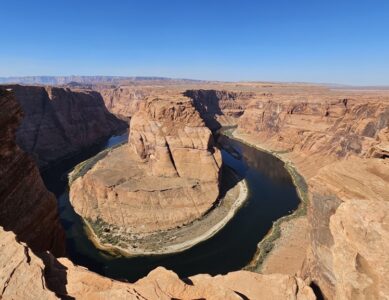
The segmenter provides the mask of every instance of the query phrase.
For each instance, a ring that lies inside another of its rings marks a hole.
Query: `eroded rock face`
[[[75,209],[82,217],[95,221],[99,219],[133,233],[146,233],[173,228],[190,222],[200,217],[207,212],[218,198],[221,161],[220,151],[214,147],[212,135],[189,100],[184,98],[177,100],[156,99],[147,101],[135,115],[132,119],[129,140],[129,144],[112,151],[103,159],[96,163],[92,169],[72,183],[70,194],[72,203]]]
[[[334,244],[332,248],[334,271],[336,282],[336,294],[339,299],[384,299],[388,297],[389,293],[389,288],[387,284],[389,280],[389,260],[386,249],[389,247],[389,217],[387,213],[389,210],[389,202],[385,202],[370,200],[364,201],[356,200],[352,200],[342,204],[331,218],[330,226],[331,232],[334,237]]]
[[[48,289],[44,276],[45,265],[25,244],[17,243],[15,235],[11,232],[5,232],[1,226],[0,229],[0,299],[57,299],[54,292]]]
[[[129,120],[139,109],[140,104],[146,100],[151,93],[151,91],[145,88],[140,88],[124,86],[113,88],[106,88],[99,90],[104,100],[105,105],[110,112],[121,118],[125,120]]]
[[[16,145],[15,140],[15,134],[22,117],[22,112],[21,107],[15,99],[14,94],[0,89],[0,166],[0,225],[7,230],[12,230],[20,241],[26,242],[34,251],[39,251],[50,250],[56,254],[64,254],[64,233],[60,224],[57,209],[56,201],[53,194],[47,191],[41,178],[38,170],[33,160]]]
[[[388,290],[380,282],[386,282],[389,265],[389,256],[381,250],[389,243],[387,215],[389,211],[388,201],[389,193],[389,162],[381,159],[362,159],[354,158],[331,164],[321,169],[315,177],[310,180],[311,204],[308,215],[311,228],[311,245],[307,260],[307,273],[320,284],[323,291],[326,295],[343,299],[365,299],[371,296],[375,299],[383,299],[389,295]]]
[[[21,106],[24,113],[24,117],[17,131],[17,143],[23,150],[32,155],[40,167],[44,167],[51,163],[68,156],[72,155],[97,143],[102,141],[113,134],[126,129],[127,123],[118,119],[108,111],[104,105],[103,99],[99,93],[85,90],[83,91],[73,91],[69,89],[50,87],[26,86],[12,85],[14,86],[6,86],[13,89],[17,100]]]
[[[309,277],[320,289],[326,298],[349,299],[384,299],[389,297],[387,289],[380,282],[387,282],[388,256],[378,248],[387,244],[387,224],[386,216],[389,212],[387,205],[389,197],[389,172],[387,159],[389,131],[389,107],[388,96],[383,94],[349,92],[353,97],[347,97],[348,93],[344,92],[333,95],[328,91],[319,91],[314,95],[294,94],[280,95],[274,94],[262,95],[250,103],[239,121],[238,135],[248,137],[253,142],[268,149],[275,150],[286,160],[291,162],[306,179],[309,185],[308,223],[310,244],[302,272],[304,278]],[[298,98],[308,98],[303,101]]]
[[[197,90],[188,90],[184,92],[184,95],[191,98],[196,108],[200,113],[200,114],[205,121],[208,127],[214,130],[218,129],[222,126],[235,126],[238,118],[244,113],[244,104],[256,94],[248,92],[237,92],[222,90],[207,90],[199,89]]]
[[[388,135],[383,133],[388,129],[389,119],[389,104],[377,102],[369,103],[362,101],[342,99],[323,102],[303,102],[294,100],[278,101],[271,96],[264,99],[253,101],[239,120],[239,128],[246,133],[253,133],[259,135],[273,144],[275,148],[298,151],[311,154],[318,153],[326,156],[331,155],[341,158],[352,155],[366,157],[370,156],[374,151],[372,147],[388,140]]]
[[[148,161],[151,165],[151,171],[154,176],[162,176],[188,178],[203,181],[212,181],[217,184],[219,180],[219,172],[221,164],[221,160],[220,151],[215,148],[212,133],[206,126],[189,100],[174,101],[155,99],[146,103],[144,108],[136,114],[132,120],[129,141],[130,145],[135,151],[141,159]]]

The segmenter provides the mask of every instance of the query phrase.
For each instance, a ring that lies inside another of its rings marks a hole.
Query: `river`
[[[146,275],[157,266],[163,266],[175,272],[182,278],[200,273],[217,274],[222,274],[244,268],[251,260],[256,251],[257,245],[271,228],[274,221],[281,217],[289,214],[296,209],[299,203],[299,199],[291,178],[282,161],[270,154],[261,151],[224,136],[220,136],[218,142],[222,152],[223,164],[231,168],[242,178],[246,180],[250,194],[244,205],[227,225],[213,237],[181,253],[169,255],[151,256],[129,258],[112,256],[95,248],[91,241],[87,238],[81,218],[74,211],[69,201],[67,176],[74,166],[104,149],[127,140],[128,133],[118,136],[113,136],[108,141],[84,151],[77,156],[62,162],[44,172],[42,176],[47,187],[56,195],[58,202],[61,222],[66,232],[66,241],[68,257],[76,264],[83,266],[102,275],[113,278],[133,282]],[[228,188],[232,183],[225,177],[222,184],[224,188]]]

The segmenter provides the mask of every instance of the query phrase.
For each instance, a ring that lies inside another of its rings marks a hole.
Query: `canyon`
[[[1,299],[48,299],[67,298],[88,299],[105,298],[132,299],[169,299],[173,298],[182,299],[208,298],[225,299],[243,299],[250,298],[255,299],[259,294],[273,299],[314,299],[315,297],[310,287],[301,279],[294,276],[278,274],[272,275],[262,275],[244,271],[233,272],[223,276],[196,275],[183,281],[175,274],[162,268],[157,268],[146,277],[132,284],[108,279],[73,264],[66,258],[57,258],[44,250],[54,250],[51,245],[46,243],[45,236],[40,236],[39,248],[34,247],[34,240],[27,239],[21,240],[14,232],[15,228],[4,228],[3,218],[0,230],[0,250],[2,254],[0,260],[1,269],[0,278]],[[1,154],[6,158],[15,150],[26,156],[15,144],[15,132],[20,120],[21,107],[15,99],[13,92],[2,90],[0,95],[3,107],[8,108],[7,113],[1,115],[2,127],[5,131],[2,136],[7,137],[1,145]],[[58,232],[52,232],[49,230],[56,227],[57,218],[46,224],[45,233],[57,238],[63,235]],[[2,195],[2,202],[13,194],[13,191],[6,190]],[[9,168],[14,162],[10,160],[4,160],[4,166]],[[19,214],[28,215],[31,211],[19,209]],[[37,222],[42,221],[39,215],[30,215]],[[35,205],[43,208],[44,198],[39,198],[40,203]],[[28,237],[34,237],[34,232],[28,231]],[[38,170],[31,159],[33,166],[33,173]],[[28,188],[22,180],[21,188]],[[18,202],[30,200],[25,197]],[[39,186],[39,182],[34,184]]]
[[[21,109],[10,93],[2,91],[2,107],[9,107],[8,113],[1,115],[1,158],[9,170],[16,170],[16,166],[31,166],[13,174],[8,171],[2,174],[1,206],[9,211],[1,219],[1,253],[14,253],[14,261],[1,256],[2,271],[0,285],[3,290],[3,298],[27,298],[28,293],[44,299],[65,296],[80,298],[130,298],[143,297],[147,299],[194,298],[236,299],[315,299],[313,291],[327,299],[385,299],[389,297],[388,282],[389,258],[385,251],[389,243],[388,209],[389,187],[389,134],[389,92],[382,90],[360,90],[332,89],[320,85],[268,83],[196,83],[190,82],[156,86],[144,85],[95,88],[102,94],[83,89],[73,93],[62,88],[52,88],[54,95],[64,92],[86,95],[97,94],[99,105],[104,102],[111,113],[122,119],[131,120],[130,143],[113,150],[91,168],[97,175],[88,172],[74,181],[71,188],[74,208],[82,215],[97,219],[98,215],[110,222],[124,222],[120,215],[111,218],[103,214],[113,210],[99,209],[120,196],[124,176],[114,172],[121,167],[143,177],[153,178],[153,190],[161,178],[170,182],[183,181],[193,187],[199,182],[202,201],[198,210],[188,209],[193,204],[185,203],[179,218],[163,215],[157,227],[166,229],[182,225],[204,214],[217,198],[218,179],[221,162],[212,142],[212,132],[223,126],[235,127],[232,136],[254,147],[268,151],[282,160],[305,179],[306,184],[295,181],[301,196],[307,198],[306,212],[282,223],[279,239],[275,240],[269,253],[260,265],[254,257],[251,269],[256,272],[240,271],[218,276],[198,275],[182,280],[172,272],[161,268],[154,270],[146,277],[133,284],[108,279],[73,264],[66,258],[56,258],[46,251],[62,256],[64,239],[58,219],[54,197],[45,189],[34,162],[15,145],[15,131],[21,116]],[[140,233],[156,230],[152,221],[158,216],[148,213],[134,214],[136,207],[131,207],[128,223]],[[55,153],[53,146],[46,148],[47,153],[23,145],[23,139],[16,137],[21,148],[29,153],[44,156],[34,156],[41,167],[69,153]],[[94,142],[102,136],[111,134],[123,124],[103,109],[101,124],[110,129],[89,139]],[[2,221],[14,214],[29,215],[29,222]],[[25,274],[39,274],[33,278],[43,278],[43,285],[32,280]],[[96,203],[94,193],[103,195],[103,202]],[[84,199],[78,200],[84,189],[91,193]],[[29,88],[44,93],[52,94],[45,88]],[[34,235],[41,226],[45,229],[43,235]],[[188,172],[197,170],[200,163],[202,172]],[[19,87],[14,87],[16,99]],[[31,213],[31,206],[39,211]],[[145,227],[137,226],[143,220]],[[297,246],[294,237],[301,241]],[[31,136],[25,132],[25,140]]]

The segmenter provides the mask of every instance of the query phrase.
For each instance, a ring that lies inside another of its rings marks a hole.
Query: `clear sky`
[[[389,0],[275,0],[257,1],[235,0],[168,0],[162,1],[140,0],[136,1],[126,0],[49,0],[1,0],[0,5],[0,76],[47,75],[97,75],[156,76],[216,80],[250,80],[322,82],[367,85],[389,85]]]

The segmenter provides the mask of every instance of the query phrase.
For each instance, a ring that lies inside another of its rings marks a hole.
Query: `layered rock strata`
[[[24,242],[35,251],[51,250],[55,254],[64,254],[64,233],[59,222],[56,200],[53,194],[47,191],[41,178],[38,170],[33,160],[15,144],[15,138],[16,130],[22,119],[22,111],[21,107],[16,100],[13,93],[0,89],[0,166],[0,224],[4,229],[13,231],[19,240]]]
[[[195,89],[187,89],[187,86],[176,86],[172,87],[162,86],[121,86],[113,88],[105,88],[97,89],[103,97],[106,106],[108,110],[120,118],[127,120],[131,118],[139,109],[141,103],[153,98],[160,97],[164,97],[177,98],[183,95],[192,99],[193,104],[198,111],[208,127],[212,130],[218,129],[222,126],[235,126],[238,118],[242,115],[246,104],[255,96],[255,92],[247,92],[212,89],[204,89],[200,86],[195,86]],[[216,88],[215,86],[210,86]]]
[[[353,96],[348,98],[346,92],[339,93],[339,98],[324,94],[308,101],[302,101],[295,96],[264,95],[252,101],[239,121],[239,126],[235,135],[260,147],[275,151],[283,159],[294,165],[309,183],[308,225],[309,229],[309,246],[303,269],[299,271],[303,276],[308,277],[319,287],[326,298],[353,299],[365,299],[371,297],[375,299],[384,299],[389,296],[387,289],[381,282],[387,282],[388,256],[379,249],[388,243],[387,222],[389,191],[388,163],[385,159],[389,135],[389,97],[367,92],[356,97],[354,92],[350,92]]]
[[[238,92],[222,90],[207,90],[200,89],[196,90],[188,90],[184,92],[184,95],[191,98],[196,108],[200,113],[209,128],[213,130],[219,129],[222,126],[235,126],[239,117],[243,114],[244,108],[244,103],[251,99],[255,94],[251,92]]]
[[[146,101],[132,119],[129,140],[129,144],[110,151],[107,156],[96,163],[92,169],[72,183],[70,193],[71,201],[77,213],[93,224],[99,222],[112,225],[114,230],[132,233],[148,233],[175,228],[191,222],[202,216],[209,210],[218,198],[221,161],[220,151],[214,146],[212,134],[188,99],[170,100],[160,99]]]
[[[100,94],[96,92],[85,90],[81,91],[52,87],[25,86],[13,85],[6,87],[12,89],[24,113],[24,117],[17,131],[17,143],[23,150],[32,155],[40,167],[44,167],[58,160],[76,153],[102,141],[113,134],[127,129],[127,123],[118,119],[107,110]]]

